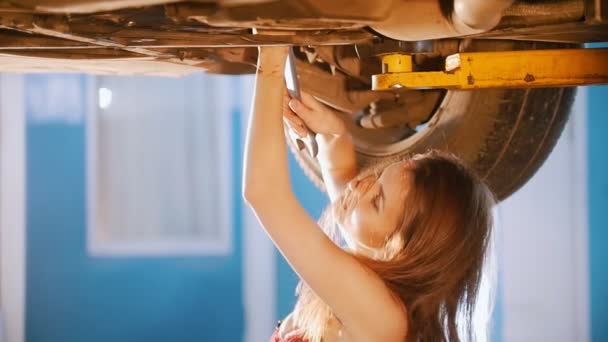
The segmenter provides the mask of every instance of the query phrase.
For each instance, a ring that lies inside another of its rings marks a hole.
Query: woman
[[[248,133],[245,162],[243,195],[270,237],[302,281],[295,310],[275,332],[272,341],[307,341],[311,342],[358,341],[452,341],[467,340],[472,337],[472,314],[477,296],[491,231],[493,198],[486,186],[455,158],[438,152],[433,152],[382,165],[358,175],[353,144],[344,124],[336,114],[304,92],[302,102],[286,97],[283,73],[287,47],[260,48],[255,91]],[[303,136],[305,126],[316,132],[319,145],[318,159],[332,204],[327,214],[338,226],[338,233],[346,244],[344,249],[339,247],[304,210],[294,195],[289,180],[283,126],[283,117],[295,132]]]

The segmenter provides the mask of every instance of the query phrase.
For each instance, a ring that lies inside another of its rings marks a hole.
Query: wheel
[[[365,168],[389,158],[402,158],[431,149],[448,151],[458,156],[481,176],[499,200],[503,200],[520,188],[535,174],[553,149],[567,121],[575,93],[576,88],[538,88],[528,89],[447,91],[437,98],[438,103],[429,114],[429,120],[415,130],[406,127],[401,129],[413,131],[408,134],[402,134],[401,138],[384,141],[370,136],[368,130],[355,125],[351,115],[349,128],[354,138],[360,168]],[[565,45],[535,42],[471,40],[466,47],[461,46],[460,51],[483,51],[558,48]],[[306,174],[323,190],[323,184],[318,163],[303,151],[298,150],[291,139],[287,139],[296,159]],[[386,136],[386,132],[379,132],[379,136]]]

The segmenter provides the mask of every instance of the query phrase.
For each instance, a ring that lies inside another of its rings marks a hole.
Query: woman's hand
[[[288,126],[301,137],[305,137],[307,133],[306,127],[318,134],[333,137],[342,135],[347,132],[345,123],[338,115],[335,111],[326,106],[304,91],[301,91],[301,100],[290,98],[286,91],[284,95],[284,105],[283,112],[284,118]]]
[[[317,156],[328,195],[332,202],[338,198],[346,185],[358,172],[355,148],[344,121],[337,112],[326,106],[307,93],[301,91],[302,100],[291,99],[285,91],[283,103],[283,117],[289,127],[301,137],[305,137],[307,133],[306,127],[317,134],[316,139],[319,146],[319,152]]]

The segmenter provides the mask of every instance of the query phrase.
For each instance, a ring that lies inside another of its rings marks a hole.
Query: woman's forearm
[[[282,49],[287,48],[273,48],[274,50],[261,50],[259,58],[259,69],[256,75],[255,90],[250,115],[245,154],[243,185],[243,195],[249,201],[261,198],[269,198],[273,192],[286,192],[291,191],[289,180],[282,116],[282,108],[283,94],[285,85],[283,73],[285,62],[285,54]]]
[[[319,152],[318,159],[326,189],[331,201],[339,197],[347,183],[358,174],[358,170],[354,145],[351,137],[345,127],[344,130],[338,134],[332,135],[320,135],[316,138],[319,144]]]

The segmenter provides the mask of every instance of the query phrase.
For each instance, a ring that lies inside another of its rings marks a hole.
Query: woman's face
[[[348,185],[343,198],[346,210],[342,219],[342,229],[353,239],[366,246],[374,248],[382,247],[387,238],[399,227],[404,214],[403,203],[407,194],[411,178],[411,173],[404,164],[404,162],[397,162],[389,165],[378,173],[374,173],[352,180]]]

